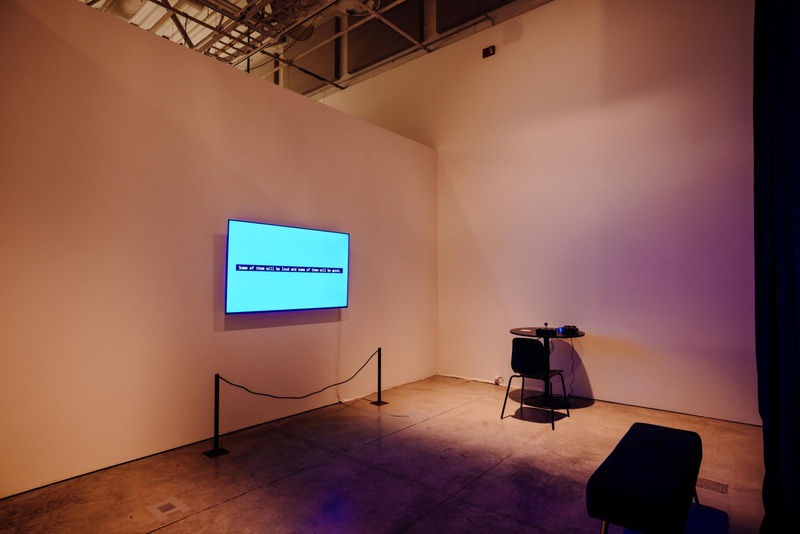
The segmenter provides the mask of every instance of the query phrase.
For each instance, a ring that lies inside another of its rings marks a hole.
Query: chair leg
[[[568,398],[566,394],[565,383],[564,378],[562,374],[559,374],[562,384],[562,390],[564,394],[565,403],[567,416],[569,417],[570,416],[569,411],[569,403]]]
[[[609,523],[607,521],[603,520],[601,523],[601,531],[600,529],[601,534],[608,534],[609,527]]]
[[[512,381],[513,381],[513,378],[518,375],[512,375],[509,379],[507,387],[507,391],[505,397],[502,410],[501,413],[501,420],[502,420],[504,416],[504,412],[508,398]]]
[[[555,429],[554,420],[554,401],[552,384],[549,379],[545,381],[545,395],[549,402],[551,414],[551,427],[553,431]]]
[[[520,400],[520,416],[524,421],[524,405],[523,407],[524,402],[525,382],[525,377],[521,375],[521,382],[522,384]]]

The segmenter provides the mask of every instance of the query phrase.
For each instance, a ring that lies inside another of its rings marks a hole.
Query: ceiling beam
[[[363,3],[362,7],[374,17],[379,20],[399,34],[411,42],[417,47],[422,49],[429,53],[433,51],[430,48],[401,29],[396,25],[384,17],[382,14]],[[393,7],[398,4],[394,4],[387,6],[387,10]]]
[[[172,21],[182,36],[185,42],[190,48],[194,48],[194,45],[184,27],[180,22],[176,13],[174,11],[171,16]],[[160,0],[160,2],[168,11],[172,10],[172,6],[168,0]]]
[[[259,46],[255,47],[252,51],[238,59],[236,62],[232,63],[233,66],[237,66],[256,53],[261,52],[267,47],[278,42],[281,38],[297,27],[314,18],[331,6],[336,4],[339,0],[330,0],[321,3],[318,8],[309,13],[303,21],[297,21],[282,32],[278,33],[270,42],[262,42]]]
[[[227,33],[222,30],[211,25],[199,19],[173,7],[167,1],[166,4],[162,3],[163,0],[150,0],[156,2],[169,11],[175,14],[182,16],[186,19],[191,21],[210,30],[215,33],[220,33],[225,37],[233,41],[238,42],[244,46],[249,47],[247,42],[238,38],[231,33]]]

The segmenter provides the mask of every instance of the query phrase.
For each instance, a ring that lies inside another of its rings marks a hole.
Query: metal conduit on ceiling
[[[329,89],[341,90],[367,77],[431,52],[466,36],[545,4],[553,0],[78,0],[85,4],[164,38],[299,93],[314,97]]]

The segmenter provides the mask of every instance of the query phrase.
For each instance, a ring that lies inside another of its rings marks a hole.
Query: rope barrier
[[[304,399],[322,392],[333,387],[341,385],[350,381],[358,375],[375,356],[377,353],[378,359],[377,393],[378,399],[370,404],[381,406],[388,403],[381,400],[381,378],[382,368],[381,348],[379,347],[351,377],[347,379],[324,387],[316,391],[304,395],[292,396],[284,396],[254,391],[245,386],[232,382],[218,374],[215,374],[214,397],[214,440],[213,449],[203,453],[210,458],[214,458],[228,453],[229,451],[219,446],[219,385],[221,381],[226,383],[233,387],[239,388],[253,395],[267,397],[275,399],[286,399],[295,400]]]

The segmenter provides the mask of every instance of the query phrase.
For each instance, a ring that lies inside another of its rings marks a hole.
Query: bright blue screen
[[[226,273],[226,313],[240,313],[266,311],[334,308],[348,307],[349,257],[349,234],[234,220],[228,220],[228,243]]]

